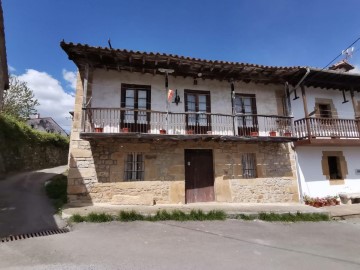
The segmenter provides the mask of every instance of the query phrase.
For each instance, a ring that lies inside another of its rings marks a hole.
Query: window
[[[138,85],[122,84],[121,107],[123,108],[130,109],[121,112],[121,128],[129,128],[131,132],[147,132],[149,126],[150,118],[150,113],[145,111],[151,109],[151,95],[150,86],[142,85]]]
[[[241,161],[242,165],[242,170],[243,178],[255,178],[257,177],[256,164],[256,155],[253,153],[245,153],[241,155],[243,156],[242,157]]]
[[[322,154],[322,161],[321,159],[322,169],[323,175],[329,180],[329,184],[332,185],[341,185],[345,184],[344,180],[348,174],[347,162],[346,161],[342,151],[323,151]]]
[[[250,135],[250,132],[258,131],[258,128],[257,117],[252,115],[257,114],[256,103],[255,95],[251,94],[237,94],[235,95],[234,106],[234,110],[236,114],[240,114],[241,115],[237,117],[238,131],[239,135],[241,136]],[[250,115],[248,116],[245,115]]]
[[[198,134],[205,134],[209,131],[211,131],[211,126],[210,115],[205,114],[211,112],[210,103],[210,91],[203,91],[185,90],[185,112],[194,112],[193,114],[191,113],[186,115],[187,128],[194,131]]]
[[[340,162],[339,157],[335,156],[328,156],[328,160],[329,172],[330,180],[335,179],[342,179],[341,173]]]
[[[124,174],[124,180],[127,181],[143,181],[144,179],[144,157],[143,153],[138,153],[132,152],[134,153],[128,153],[125,158],[125,164],[124,169],[125,167]]]
[[[319,112],[320,117],[323,118],[332,118],[332,113],[330,104],[318,104]]]

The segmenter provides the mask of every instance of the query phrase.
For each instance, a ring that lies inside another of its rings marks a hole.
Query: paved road
[[[139,222],[125,223],[113,222],[105,224],[77,224],[70,233],[11,242],[0,244],[0,269],[7,269],[168,269],[296,269],[360,269],[359,249],[360,245],[360,219],[352,221],[338,222],[304,223],[289,224],[231,220],[208,222]]]
[[[66,166],[62,166],[54,168],[17,174],[0,181],[0,238],[5,236],[26,233],[36,232],[49,229],[54,229],[65,224],[56,216],[54,216],[54,209],[48,198],[47,198],[43,188],[46,181],[55,175],[63,172],[66,170]]]

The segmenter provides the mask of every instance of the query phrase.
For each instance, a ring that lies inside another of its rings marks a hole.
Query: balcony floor
[[[223,141],[221,142],[230,141],[239,141],[262,142],[279,142],[277,143],[297,141],[297,137],[290,137],[274,136],[276,137],[264,136],[253,137],[247,136],[239,136],[217,135],[198,134],[194,135],[176,135],[160,134],[138,133],[97,133],[81,132],[80,135],[80,139],[88,140],[109,139],[125,139],[123,140],[135,139],[143,141],[157,141],[161,140],[176,141]]]
[[[337,138],[314,138],[310,139],[304,138],[306,139],[301,139],[295,142],[295,147],[300,146],[360,146],[360,138],[343,138],[345,139]]]

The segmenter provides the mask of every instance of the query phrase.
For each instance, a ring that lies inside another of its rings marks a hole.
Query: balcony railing
[[[84,108],[85,117],[85,121],[83,125],[83,132],[90,133],[96,132],[111,133],[141,133],[160,134],[183,135],[199,134],[212,135],[239,136],[270,136],[271,131],[273,136],[288,136],[292,137],[292,118],[283,116],[265,115],[246,114],[231,115],[208,113],[198,113],[194,112],[178,113],[169,113],[157,111],[128,109],[122,108]]]
[[[360,121],[353,119],[341,119],[319,118],[305,118],[294,121],[295,132],[297,137],[302,138],[309,137],[328,137],[351,138],[360,138]],[[310,130],[307,129],[307,125],[309,125]]]

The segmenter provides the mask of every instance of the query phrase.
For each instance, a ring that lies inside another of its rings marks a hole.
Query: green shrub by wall
[[[67,163],[68,152],[69,148],[69,139],[60,135],[36,131],[32,129],[24,123],[8,115],[0,114],[0,174],[13,171],[32,170],[63,165]]]

